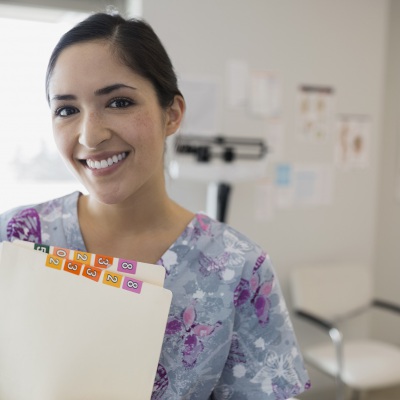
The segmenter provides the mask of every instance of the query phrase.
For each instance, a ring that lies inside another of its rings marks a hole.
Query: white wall
[[[284,118],[286,125],[286,158],[288,162],[333,163],[332,142],[313,145],[305,144],[295,139],[294,124],[294,99],[296,87],[302,83],[329,84],[337,90],[337,113],[360,113],[370,115],[373,122],[370,162],[368,169],[346,172],[336,171],[334,201],[332,206],[312,208],[297,208],[278,212],[273,220],[265,224],[256,222],[253,213],[252,184],[235,186],[228,221],[254,238],[269,250],[283,277],[288,268],[302,263],[342,259],[373,263],[376,215],[378,161],[382,118],[382,101],[384,82],[387,1],[357,0],[323,1],[319,0],[249,1],[229,0],[193,2],[182,0],[145,0],[143,4],[143,16],[151,23],[166,45],[179,75],[193,74],[215,76],[224,82],[225,62],[233,58],[245,58],[253,68],[278,70],[284,80]],[[264,122],[229,110],[225,106],[222,117],[222,130],[229,135],[255,135],[266,132]],[[190,208],[204,208],[205,185],[172,183],[171,194]]]
[[[400,304],[400,248],[399,244],[400,232],[400,192],[397,198],[395,193],[396,183],[400,184],[400,54],[400,2],[392,0],[390,10],[388,45],[388,55],[384,123],[382,132],[381,161],[379,177],[379,200],[378,217],[376,269],[377,295],[382,298]],[[400,345],[400,321],[389,314],[380,313],[374,324],[376,334],[387,338]],[[389,322],[391,329],[387,329]]]
[[[312,208],[297,208],[278,212],[273,220],[267,223],[258,223],[254,217],[252,184],[235,186],[228,221],[248,234],[269,250],[283,278],[289,268],[304,263],[344,259],[373,264],[376,216],[378,160],[382,119],[382,99],[383,93],[388,2],[371,0],[336,1],[318,0],[249,1],[229,0],[190,2],[183,0],[143,0],[143,16],[151,23],[166,45],[179,75],[193,74],[218,77],[224,83],[226,61],[233,58],[246,59],[252,68],[279,71],[284,81],[284,120],[286,124],[286,160],[295,163],[333,163],[332,140],[316,145],[303,144],[294,137],[294,102],[297,85],[304,83],[333,85],[337,92],[337,113],[357,113],[370,115],[373,123],[370,162],[368,169],[346,172],[336,171],[334,201],[332,206]],[[261,135],[265,133],[265,122],[248,117],[245,113],[232,112],[223,103],[222,130],[229,135]],[[171,194],[190,208],[204,208],[204,187],[185,182],[171,185]]]
[[[336,113],[353,113],[370,115],[372,122],[369,165],[366,169],[346,171],[335,170],[333,203],[329,206],[309,207],[296,207],[286,210],[278,210],[270,222],[258,222],[254,216],[255,186],[253,182],[235,185],[228,216],[228,222],[258,242],[270,253],[286,294],[289,271],[299,265],[344,260],[374,266],[377,221],[378,193],[382,188],[379,184],[379,159],[381,152],[386,59],[386,46],[389,5],[389,0],[245,0],[206,0],[198,1],[176,0],[143,0],[143,17],[150,22],[163,41],[173,61],[179,76],[196,75],[215,77],[220,80],[223,88],[221,122],[222,133],[234,136],[257,136],[265,134],[265,121],[252,118],[246,113],[234,112],[227,108],[224,89],[226,61],[233,59],[245,59],[251,68],[277,71],[284,81],[283,118],[286,126],[284,161],[292,163],[317,163],[333,165],[333,139],[317,144],[306,144],[296,138],[294,126],[294,107],[296,90],[299,84],[320,84],[333,86],[336,91]],[[194,210],[205,209],[206,185],[179,181],[170,183],[170,194],[181,203]],[[314,339],[305,337],[303,326],[299,325],[297,331],[301,344]],[[400,260],[399,249],[394,247],[390,260]],[[313,382],[317,388],[324,380],[319,375]],[[395,229],[393,222],[391,231],[399,236],[399,223]],[[273,165],[269,165],[268,174],[273,180]],[[379,246],[380,253],[387,243],[388,239]],[[393,139],[384,145],[392,149]],[[379,287],[384,288],[387,283],[382,281]],[[385,236],[395,238],[387,231]],[[400,216],[397,205],[397,222]],[[392,218],[389,212],[385,219]]]

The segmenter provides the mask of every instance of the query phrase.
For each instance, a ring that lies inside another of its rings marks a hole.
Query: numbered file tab
[[[83,265],[82,263],[79,263],[75,261],[67,260],[66,259],[65,264],[63,269],[66,271],[76,275],[80,275]]]
[[[62,265],[64,260],[62,258],[52,255],[47,255],[45,265],[48,267],[56,269],[61,270]]]
[[[136,274],[137,264],[137,262],[136,261],[121,259],[119,259],[117,269],[119,272],[132,274]]]
[[[104,271],[104,274],[103,283],[111,286],[118,287],[118,289],[121,285],[123,276],[119,274],[111,272]]]
[[[102,271],[102,269],[86,265],[84,265],[82,275],[83,276],[97,282],[99,281]]]
[[[130,277],[125,277],[124,280],[122,288],[129,291],[140,294],[142,287],[143,282],[132,278]]]
[[[94,263],[95,266],[101,268],[107,268],[113,264],[113,257],[111,257],[103,255],[95,254],[95,258]]]

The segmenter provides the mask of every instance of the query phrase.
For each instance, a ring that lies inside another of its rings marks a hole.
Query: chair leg
[[[352,395],[352,400],[361,400],[360,397],[360,392],[356,390],[353,390]]]
[[[353,390],[353,393],[352,400],[367,400],[367,393],[363,391],[355,390]]]
[[[336,400],[346,400],[346,386],[343,381],[339,378],[337,376],[336,381]]]

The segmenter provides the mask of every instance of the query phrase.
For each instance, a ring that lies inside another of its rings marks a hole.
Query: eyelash
[[[64,118],[76,113],[78,111],[77,108],[70,106],[65,105],[65,106],[58,107],[54,112],[54,115],[57,116],[62,117]],[[73,110],[73,112],[66,115],[61,115],[62,112],[66,110]]]
[[[131,99],[122,97],[118,97],[113,99],[108,103],[108,107],[113,108],[127,108],[135,104]],[[125,104],[124,106],[120,107],[111,107],[111,103],[112,104],[116,102],[124,102]]]
[[[117,97],[119,98],[114,98],[108,103],[107,107],[112,108],[118,109],[121,108],[127,108],[135,104],[131,99],[122,97]],[[57,108],[54,113],[55,116],[63,117],[64,118],[79,112],[77,108],[72,106],[64,105],[62,106]],[[124,105],[119,107],[113,107],[110,105],[117,102],[124,102]],[[65,115],[61,115],[61,113],[66,110],[73,111]]]

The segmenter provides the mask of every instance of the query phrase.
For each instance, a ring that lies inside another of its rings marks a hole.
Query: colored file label
[[[123,276],[119,274],[105,271],[104,274],[103,283],[112,286],[120,288],[122,280]]]

